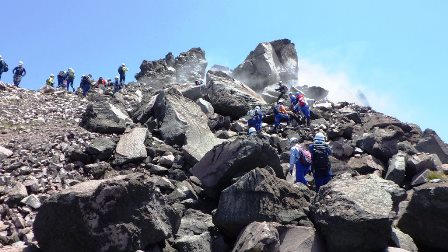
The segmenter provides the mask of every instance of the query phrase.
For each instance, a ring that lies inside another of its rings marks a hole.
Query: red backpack
[[[307,150],[303,148],[300,148],[300,162],[305,166],[310,166],[312,162],[312,160],[311,153]]]
[[[305,98],[304,94],[298,94],[296,97],[298,102],[301,107],[305,106],[306,104]]]

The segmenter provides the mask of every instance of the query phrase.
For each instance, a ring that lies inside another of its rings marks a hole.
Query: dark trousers
[[[70,78],[68,78],[67,81],[67,91],[69,91],[69,87],[71,86],[74,93],[75,90],[73,86],[74,79]]]
[[[21,75],[14,75],[13,80],[15,86],[18,87],[21,81],[22,77]]]
[[[1,81],[1,76],[3,72],[1,70],[0,72],[0,79]]]
[[[120,80],[119,80],[121,84],[124,84],[125,82],[125,74],[120,74]]]
[[[285,93],[283,92],[282,91],[278,97],[277,102],[282,98],[285,97]]]

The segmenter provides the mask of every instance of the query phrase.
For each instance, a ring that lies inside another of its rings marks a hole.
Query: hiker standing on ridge
[[[13,81],[15,86],[18,87],[21,81],[22,77],[26,75],[26,71],[24,67],[23,66],[23,62],[21,61],[19,61],[19,65],[13,69]]]
[[[52,87],[54,87],[54,74],[49,75],[51,76],[46,80],[46,85]]]
[[[81,90],[82,88],[82,93],[84,97],[87,96],[88,91],[89,91],[91,86],[91,82],[89,76],[83,75],[82,74],[80,85]]]
[[[65,87],[66,83],[64,85],[64,82],[66,82],[66,72],[64,71],[60,71],[57,76],[58,86],[57,86],[58,88],[63,87]]]
[[[125,64],[126,63],[122,63],[122,65],[118,68],[118,72],[120,77],[120,82],[121,84],[125,84],[125,81],[126,73],[128,70],[128,69]]]
[[[324,133],[319,132],[315,135],[313,144],[309,145],[309,150],[311,154],[312,160],[312,166],[311,164],[314,179],[316,188],[316,192],[318,192],[320,187],[328,183],[331,179],[332,174],[331,169],[331,164],[329,160],[329,156],[331,155],[331,149],[325,141],[326,139]]]
[[[278,97],[277,102],[285,96],[288,90],[288,87],[285,85],[284,85],[282,81],[279,81],[278,85],[280,86],[274,91],[280,92],[280,95]]]
[[[116,75],[113,83],[114,89],[113,94],[114,92],[114,94],[122,89],[122,85],[119,81],[119,77],[117,76]]]
[[[66,73],[67,86],[67,90],[69,93],[69,89],[70,85],[73,91],[74,93],[75,91],[75,90],[73,86],[74,81],[75,77],[75,73],[73,69],[74,68],[68,68],[67,75]]]
[[[305,180],[305,175],[311,171],[311,155],[309,151],[303,148],[298,144],[299,140],[298,139],[293,137],[289,141],[291,146],[290,151],[290,166],[289,171],[291,175],[292,173],[295,165],[296,173],[295,183],[299,182],[307,186],[308,186],[308,183],[306,179]]]
[[[6,72],[10,71],[9,70],[8,66],[0,54],[0,79],[1,81],[1,77],[2,73]]]

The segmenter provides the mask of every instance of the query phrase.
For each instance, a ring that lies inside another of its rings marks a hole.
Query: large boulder
[[[197,104],[186,98],[176,89],[172,88],[167,91],[160,92],[156,99],[154,106],[154,114],[160,124],[159,131],[163,140],[170,145],[174,145],[183,146],[183,150],[189,163],[194,164],[200,160],[205,154],[222,141],[215,137],[208,126],[208,118]]]
[[[395,155],[389,160],[387,173],[385,177],[385,179],[390,180],[401,186],[403,185],[405,179],[406,173],[406,162],[407,156],[404,152],[399,152],[399,153]]]
[[[286,224],[294,221],[299,223],[311,225],[306,214],[310,205],[311,199],[314,193],[304,186],[294,185],[276,177],[271,169],[256,168],[243,176],[236,182],[221,192],[219,200],[218,207],[214,220],[215,224],[224,230],[230,236],[237,236],[241,229],[247,225],[255,221],[271,221]]]
[[[295,46],[289,39],[283,39],[270,42],[265,42],[258,44],[254,51],[251,51],[242,64],[239,65],[233,72],[233,76],[253,89],[257,91],[262,91],[267,86],[275,83],[279,81],[287,82],[292,81],[297,81],[298,75],[298,58]]]
[[[448,163],[448,145],[442,141],[435,131],[434,131],[430,129],[426,129],[423,134],[423,138],[420,139],[416,146],[417,150],[424,152],[437,154],[442,163]]]
[[[146,128],[133,128],[130,132],[125,134],[121,136],[116,148],[115,157],[115,164],[123,164],[131,162],[137,162],[141,161],[147,157],[147,153],[146,148],[144,143],[149,133]]]
[[[402,231],[411,236],[419,247],[421,246],[429,249],[426,251],[439,250],[448,250],[448,241],[447,237],[448,231],[448,183],[428,183],[415,188],[412,197],[403,214],[398,222],[398,226]]]
[[[213,242],[211,232],[213,231],[214,227],[212,220],[212,216],[201,212],[197,210],[188,209],[182,218],[178,233],[176,234],[176,238],[174,246],[181,252],[198,251],[202,251],[204,252],[209,251],[213,251]]]
[[[40,248],[44,251],[67,251],[134,251],[148,247],[148,245],[161,242],[172,237],[177,232],[180,222],[180,215],[169,205],[165,202],[165,198],[156,187],[154,181],[139,173],[126,176],[121,176],[106,180],[97,180],[81,183],[53,195],[41,206],[35,220],[33,229]]]
[[[205,70],[207,66],[207,62],[205,58],[205,52],[200,48],[193,48],[186,52],[183,52],[175,58],[173,54],[169,53],[162,59],[155,61],[150,61],[144,60],[140,67],[140,71],[135,77],[137,81],[149,84],[149,85],[155,89],[162,89],[173,84],[180,83],[193,83],[198,79],[203,79],[205,76]]]
[[[233,119],[238,119],[247,114],[248,111],[257,105],[262,105],[266,104],[262,97],[249,87],[239,81],[234,79],[225,73],[217,71],[207,71],[206,88],[206,98],[212,105],[216,113],[225,116],[229,116]]]
[[[328,250],[331,251],[380,251],[386,249],[390,238],[391,230],[391,226],[393,219],[393,209],[405,196],[404,190],[399,188],[395,183],[381,179],[376,175],[372,175],[352,177],[348,174],[343,174],[326,185],[321,188],[311,209],[313,213],[314,221],[326,241]]]
[[[396,228],[392,228],[392,232],[391,239],[394,244],[396,247],[404,249],[411,252],[418,252],[418,249],[412,238],[408,235],[404,233],[400,230]]]
[[[91,144],[86,147],[86,152],[90,155],[91,155],[100,160],[105,160],[109,159],[112,155],[115,149],[116,145],[116,143],[110,139],[106,138],[97,138],[93,140]]]
[[[313,227],[296,226],[282,225],[272,222],[253,222],[246,227],[240,234],[232,252],[246,252],[255,251],[278,252],[298,251],[303,252],[321,252],[325,251],[325,246],[322,240]]]
[[[126,111],[118,104],[113,104],[109,102],[104,101],[100,101],[88,105],[86,110],[82,117],[81,125],[88,130],[94,132],[110,134],[115,133],[120,134],[124,132],[128,124],[132,124],[132,121]]]
[[[209,196],[216,197],[222,190],[231,185],[232,179],[243,175],[247,172],[258,167],[262,167],[269,166],[273,168],[278,177],[284,178],[283,171],[280,164],[280,160],[275,149],[269,145],[269,143],[258,138],[247,139],[239,138],[231,142],[225,142],[217,146],[211,150],[196,164],[190,170],[192,174],[200,179],[203,187]]]
[[[2,160],[7,158],[13,155],[13,152],[10,150],[2,146],[0,146],[0,161],[2,161]]]
[[[357,139],[356,145],[367,153],[372,155],[385,163],[393,156],[398,153],[398,143],[403,136],[403,132],[400,128],[394,127],[385,129],[381,128],[376,128],[370,133],[366,133],[362,136]]]
[[[381,161],[370,155],[364,155],[360,157],[353,157],[348,161],[347,165],[352,169],[363,175],[373,173],[375,172],[381,175],[384,169],[384,167]]]
[[[413,155],[408,158],[406,164],[406,169],[407,175],[411,177],[420,174],[426,170],[432,170],[434,171],[440,169],[442,164],[439,158],[436,154],[419,153],[414,155]]]

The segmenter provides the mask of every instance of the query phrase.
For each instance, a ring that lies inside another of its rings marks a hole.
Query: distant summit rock
[[[259,43],[253,52],[252,50],[243,63],[236,68],[233,73],[233,77],[241,81],[256,91],[262,91],[267,86],[274,84],[280,80],[284,82],[297,81],[298,77],[298,58],[295,46],[289,39],[283,39],[270,42]]]
[[[210,68],[210,71],[220,71],[225,73],[231,76],[233,71],[228,67],[227,66],[219,65],[216,64],[214,65]]]
[[[183,83],[188,82],[193,83],[197,79],[203,79],[205,76],[205,71],[207,66],[207,62],[205,56],[205,52],[200,48],[193,48],[188,51],[181,53],[176,57],[171,53],[167,54],[164,59],[153,61],[144,60],[140,67],[140,72],[135,75],[136,81],[150,84],[153,88],[159,89],[177,83]]]

